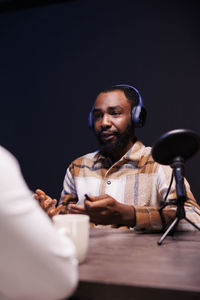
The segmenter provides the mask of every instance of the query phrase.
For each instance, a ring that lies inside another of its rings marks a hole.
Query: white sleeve
[[[58,235],[51,221],[39,206],[26,184],[21,174],[19,166],[15,158],[6,150],[0,146],[0,239],[1,243],[0,252],[0,299],[27,299],[31,300],[34,299],[60,299],[65,298],[71,295],[77,286],[78,276],[77,261],[75,258],[75,249],[73,243],[67,238]]]

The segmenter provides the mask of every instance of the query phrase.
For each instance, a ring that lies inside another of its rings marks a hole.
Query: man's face
[[[121,151],[123,152],[129,149],[131,145],[133,136],[133,129],[131,123],[131,107],[130,103],[127,99],[123,91],[119,90],[115,90],[110,92],[100,93],[96,99],[93,112],[94,128],[95,133],[100,145],[100,149],[106,156],[115,151]]]

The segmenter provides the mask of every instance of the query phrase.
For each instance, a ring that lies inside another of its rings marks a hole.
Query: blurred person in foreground
[[[146,110],[144,106],[142,98],[138,90],[132,86],[126,85],[119,85],[105,89],[98,94],[93,107],[89,115],[89,125],[94,132],[99,143],[99,150],[85,155],[73,161],[67,169],[63,185],[63,190],[57,207],[57,199],[53,199],[40,189],[36,190],[35,198],[40,202],[40,204],[50,217],[58,213],[78,213],[90,215],[91,224],[95,224],[95,226],[108,225],[115,228],[133,228],[140,232],[148,232],[161,231],[165,228],[158,209],[167,193],[171,178],[172,170],[169,166],[164,166],[157,163],[153,160],[151,153],[151,147],[147,147],[135,136],[135,129],[144,125],[146,117]],[[187,200],[184,205],[187,217],[196,224],[200,224],[200,209],[195,200],[186,179],[185,183],[187,195]],[[176,212],[176,207],[171,205],[163,209],[164,222],[166,226],[175,218]],[[179,230],[194,230],[194,227],[182,219],[179,225]],[[166,201],[176,198],[175,181],[173,183]]]
[[[78,277],[77,262],[75,258],[75,249],[71,240],[58,234],[51,221],[33,197],[33,193],[29,190],[22,176],[19,165],[15,157],[11,153],[0,145],[0,239],[1,243],[0,252],[0,299],[21,299],[19,300],[46,299],[50,300],[59,299],[65,299],[73,293],[77,285]]]

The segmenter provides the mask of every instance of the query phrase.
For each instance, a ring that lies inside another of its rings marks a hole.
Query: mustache
[[[96,131],[96,135],[100,137],[100,136],[105,135],[114,135],[118,136],[121,134],[117,131],[114,131],[103,129],[101,130],[97,132]]]

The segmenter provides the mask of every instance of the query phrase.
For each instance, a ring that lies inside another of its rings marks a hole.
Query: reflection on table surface
[[[127,299],[170,299],[179,299],[183,300],[200,299],[200,232],[176,232],[173,237],[169,236],[165,239],[162,245],[158,247],[157,242],[162,234],[140,234],[128,229],[99,229],[91,228],[90,232],[89,249],[87,257],[84,263],[79,266],[79,272],[80,282],[77,290],[71,299],[118,299],[122,300]]]

